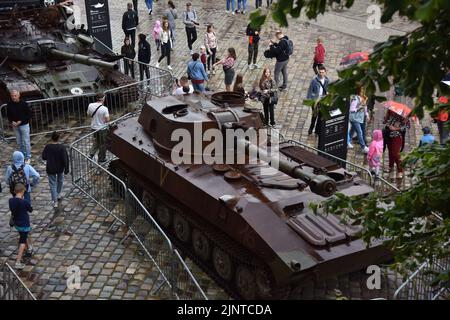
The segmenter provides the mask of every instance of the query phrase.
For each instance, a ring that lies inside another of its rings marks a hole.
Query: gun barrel
[[[263,149],[245,140],[238,140],[238,144],[244,144],[246,151],[250,154],[258,155],[258,158],[266,162],[271,166],[295,178],[300,179],[308,184],[312,192],[325,197],[328,197],[332,195],[336,192],[337,184],[332,178],[324,175],[316,175],[303,170],[297,163],[280,158],[278,153],[274,155],[270,155]]]
[[[83,64],[89,65],[93,65],[109,69],[116,70],[118,69],[118,65],[114,63],[110,62],[106,62],[101,60],[84,55],[78,54],[69,53],[55,49],[50,49],[49,52],[52,56],[65,59],[69,59]]]

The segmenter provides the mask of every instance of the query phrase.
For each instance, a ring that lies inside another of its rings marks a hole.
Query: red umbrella
[[[349,65],[356,64],[362,62],[368,61],[369,59],[369,53],[367,52],[356,52],[346,56],[341,60],[340,65]]]
[[[407,106],[403,104],[393,101],[386,101],[383,105],[384,107],[393,112],[401,116],[406,118],[411,112],[413,110]]]

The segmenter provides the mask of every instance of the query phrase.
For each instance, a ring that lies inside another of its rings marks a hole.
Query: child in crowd
[[[379,173],[383,151],[383,136],[382,131],[377,129],[373,131],[372,137],[372,141],[369,147],[367,158],[369,165],[369,170],[376,175],[379,175]]]
[[[207,70],[207,54],[205,45],[202,45],[200,48],[200,59],[202,63],[204,66],[205,70]]]
[[[33,210],[29,202],[24,199],[24,196],[26,189],[24,185],[20,183],[15,185],[15,196],[9,200],[9,208],[11,212],[12,218],[10,222],[10,225],[15,227],[19,234],[19,244],[18,253],[15,265],[15,268],[19,270],[23,269],[25,266],[22,262],[22,258],[26,249],[25,257],[31,257],[33,253],[32,247],[28,238],[28,235],[31,230],[30,223],[29,213],[33,211]]]
[[[162,33],[161,21],[159,20],[157,20],[154,25],[152,33],[152,36],[155,42],[156,48],[157,46],[157,51],[159,51],[161,44],[160,34]]]
[[[425,127],[423,128],[422,129],[423,135],[420,140],[419,145],[419,147],[429,144],[433,144],[435,142],[435,138],[431,133],[431,131],[429,127]]]

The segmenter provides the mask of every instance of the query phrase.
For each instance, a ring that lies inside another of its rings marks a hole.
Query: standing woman
[[[273,126],[275,125],[274,112],[274,104],[270,103],[270,98],[274,88],[276,88],[276,84],[274,80],[273,80],[271,76],[271,72],[269,68],[264,68],[259,84],[259,86],[261,91],[261,95],[260,99],[263,105],[264,117],[264,122],[266,126],[270,125]]]
[[[124,40],[124,44],[121,48],[121,54],[125,56],[124,57],[129,59],[123,59],[124,67],[124,74],[128,75],[129,73],[133,79],[135,78],[134,65],[133,61],[136,55],[136,54],[135,50],[133,46],[131,46],[130,39],[126,36]]]
[[[234,48],[228,48],[228,52],[227,56],[213,65],[214,68],[217,65],[222,64],[225,75],[225,81],[224,79],[226,90],[227,91],[232,91],[232,88],[231,88],[235,74],[234,66],[236,61],[236,53]]]
[[[206,48],[208,56],[207,61],[207,67],[208,71],[210,71],[211,61],[212,60],[213,65],[216,61],[217,45],[217,39],[212,25],[207,25],[207,30],[204,37],[204,44]],[[212,75],[216,73],[213,67]]]
[[[172,47],[175,39],[175,30],[176,26],[175,19],[179,18],[178,17],[177,11],[174,4],[172,0],[171,0],[169,1],[168,2],[168,7],[165,12],[164,16],[168,19],[169,23],[169,27],[171,35],[172,45]]]
[[[388,148],[389,154],[389,170],[390,178],[393,179],[395,175],[394,166],[395,164],[397,167],[397,174],[396,179],[403,179],[403,170],[400,153],[403,145],[403,141],[406,131],[410,126],[409,120],[389,110],[387,110],[384,120],[387,141],[386,142]]]
[[[172,71],[172,67],[170,65],[170,59],[172,43],[171,42],[171,33],[168,20],[164,19],[163,20],[162,27],[159,36],[161,43],[161,55],[156,65],[157,69],[159,67],[159,63],[165,58],[163,57],[167,57],[167,68]]]

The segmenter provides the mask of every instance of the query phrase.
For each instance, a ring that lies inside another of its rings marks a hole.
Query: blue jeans
[[[28,201],[28,202],[31,206],[31,196],[30,192],[26,191],[24,194],[24,200]]]
[[[29,124],[25,124],[17,127],[13,127],[14,132],[16,137],[17,145],[19,146],[20,150],[24,155],[26,160],[31,158],[30,133],[30,128]]]
[[[48,174],[49,186],[50,186],[51,196],[52,201],[57,201],[58,197],[58,196],[61,192],[63,187],[64,178],[64,174],[62,173],[58,173],[60,174]]]
[[[246,9],[246,2],[248,1],[244,0],[238,0],[238,10],[240,10],[245,11]]]
[[[226,10],[229,11],[230,9],[230,3],[231,5],[231,10],[234,11],[235,11],[235,0],[227,0],[226,3]]]
[[[204,83],[196,84],[197,83],[192,83],[192,87],[193,86],[195,92],[199,92],[203,93],[205,90]]]
[[[351,125],[350,136],[352,136],[353,132],[356,130],[358,141],[358,142],[363,150],[366,146],[363,135],[362,126],[362,124],[358,122],[354,121],[350,123],[352,124]]]
[[[153,0],[145,0],[146,5],[148,9],[148,10],[152,10],[153,4]]]

